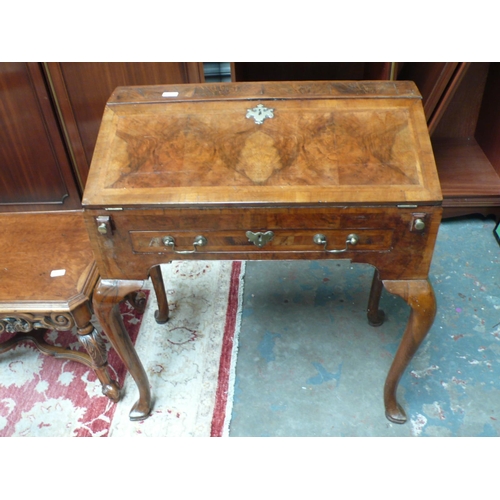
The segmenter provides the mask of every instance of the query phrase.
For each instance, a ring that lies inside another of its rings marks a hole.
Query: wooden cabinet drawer
[[[392,244],[393,230],[361,229],[354,232],[344,229],[333,230],[329,229],[319,231],[298,229],[257,230],[251,231],[253,235],[247,235],[247,230],[232,230],[222,231],[180,231],[176,230],[168,231],[129,231],[133,252],[138,253],[155,253],[168,254],[194,252],[195,242],[198,237],[203,236],[202,245],[196,245],[196,252],[202,254],[208,253],[267,252],[324,252],[325,248],[340,253],[347,251],[389,251]],[[346,245],[347,239],[352,235],[356,235],[357,241]],[[254,242],[249,239],[253,238]]]
[[[285,208],[275,207],[169,209],[165,208],[126,209],[115,211],[100,209],[86,211],[85,217],[95,255],[103,276],[119,276],[123,279],[142,279],[154,265],[175,260],[222,260],[325,259],[346,258],[354,262],[368,263],[383,269],[383,279],[400,279],[407,275],[426,275],[430,263],[429,240],[435,240],[441,213],[441,207],[315,207]],[[273,238],[259,246],[250,241],[247,234],[250,230],[253,234],[272,232]],[[358,239],[356,244],[345,244],[353,233]],[[200,235],[206,239],[203,245],[193,245]],[[415,224],[419,219],[425,226],[419,230]],[[317,235],[323,235],[326,244],[318,240]],[[173,244],[165,244],[168,237],[173,238]]]

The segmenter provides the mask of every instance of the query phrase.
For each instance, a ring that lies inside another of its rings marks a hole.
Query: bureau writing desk
[[[152,407],[148,378],[118,314],[118,303],[129,294],[140,289],[150,274],[158,281],[158,264],[180,259],[214,260],[342,259],[374,265],[375,271],[368,306],[368,321],[374,325],[381,324],[384,315],[377,309],[382,288],[403,298],[411,308],[410,317],[385,383],[384,398],[387,419],[397,423],[406,422],[406,414],[395,398],[399,379],[432,325],[437,306],[428,273],[441,216],[441,192],[419,92],[413,82],[278,82],[176,85],[117,88],[106,105],[83,199],[85,221],[101,278],[93,297],[95,315],[139,387],[139,398],[129,414],[131,419],[146,419]],[[166,298],[160,294],[159,320],[166,320],[168,313]]]

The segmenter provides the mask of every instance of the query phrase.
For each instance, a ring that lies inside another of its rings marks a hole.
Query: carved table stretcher
[[[148,379],[120,319],[117,305],[126,295],[141,288],[151,269],[156,274],[158,264],[180,259],[262,260],[279,259],[341,259],[370,264],[376,267],[367,314],[371,324],[382,324],[382,314],[377,310],[382,288],[404,299],[411,308],[410,317],[386,380],[384,395],[386,415],[392,422],[403,423],[407,417],[395,398],[399,379],[432,325],[436,310],[435,296],[427,278],[441,216],[441,192],[420,96],[412,82],[277,82],[125,87],[116,89],[106,107],[84,195],[85,219],[101,278],[94,295],[94,309],[99,321],[139,387],[139,399],[130,413],[134,420],[148,417],[151,407]],[[169,307],[163,297],[159,315],[165,319]]]

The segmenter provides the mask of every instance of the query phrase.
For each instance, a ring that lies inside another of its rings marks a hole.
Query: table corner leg
[[[434,291],[428,279],[420,279],[418,280],[384,280],[383,285],[388,292],[399,296],[405,300],[411,308],[410,316],[401,341],[386,379],[384,390],[384,402],[386,410],[386,417],[392,422],[400,424],[407,422],[407,417],[403,409],[396,399],[396,391],[400,378],[433,324],[436,312],[436,301]]]
[[[142,288],[144,281],[122,280],[106,280],[100,279],[93,294],[93,304],[94,312],[104,332],[136,383],[139,391],[139,399],[134,405],[130,413],[130,420],[143,420],[149,417],[152,405],[149,383],[147,375],[124,325],[119,309],[119,303],[132,293]]]

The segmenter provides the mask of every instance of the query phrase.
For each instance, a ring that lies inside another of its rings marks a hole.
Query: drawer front
[[[190,231],[129,231],[133,252],[140,253],[184,254],[188,252],[203,254],[207,253],[288,252],[323,252],[342,253],[348,251],[389,251],[392,245],[393,230],[379,230],[361,229],[354,232],[344,229],[333,230],[321,228],[321,232],[312,230],[295,229],[257,230],[250,230],[204,231],[200,232]]]
[[[95,209],[85,211],[85,220],[101,276],[107,279],[146,279],[150,268],[155,265],[181,259],[200,260],[349,259],[353,262],[368,263],[380,269],[382,279],[423,278],[427,277],[441,215],[441,207],[430,206],[414,208],[380,207],[308,207],[280,208],[275,207],[164,209],[147,208],[112,211]]]

